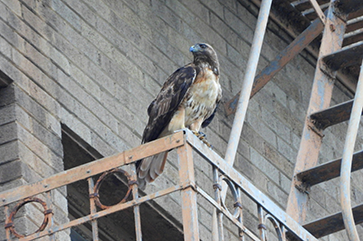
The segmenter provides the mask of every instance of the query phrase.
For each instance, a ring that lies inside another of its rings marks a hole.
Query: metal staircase
[[[356,116],[362,115],[360,88],[363,77],[361,72],[359,77],[355,100],[351,100],[330,108],[330,102],[336,76],[338,70],[356,65],[361,65],[363,54],[363,42],[359,42],[343,48],[347,20],[350,15],[356,16],[363,9],[363,1],[357,0],[331,1],[327,12],[324,29],[309,105],[294,173],[295,173],[288,202],[287,213],[300,223],[304,223],[308,199],[308,190],[314,185],[341,176],[342,208],[343,212],[331,215],[303,226],[318,238],[343,229],[345,225],[350,240],[359,240],[355,226],[363,221],[363,205],[358,205],[352,209],[350,205],[350,190],[349,180],[351,171],[355,171],[363,168],[363,151],[358,152],[352,155],[356,133],[358,126],[350,128],[354,124]],[[320,149],[324,135],[322,131],[330,126],[350,120],[343,158],[316,166]]]

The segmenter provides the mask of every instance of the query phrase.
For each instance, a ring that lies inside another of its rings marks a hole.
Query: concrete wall
[[[216,49],[221,65],[221,82],[223,89],[223,102],[228,101],[240,88],[245,69],[256,20],[257,9],[246,0],[199,0],[162,1],[150,0],[137,1],[131,0],[0,0],[0,70],[14,81],[10,86],[0,92],[0,145],[1,155],[0,178],[1,190],[39,180],[62,170],[63,149],[61,143],[61,123],[65,125],[101,154],[107,156],[139,145],[143,129],[147,120],[146,110],[168,76],[179,67],[191,61],[190,46],[197,42],[208,42]],[[314,72],[313,58],[304,52],[287,65],[274,79],[251,100],[240,143],[235,167],[285,210],[311,86]],[[308,217],[309,221],[339,210],[338,179],[312,188]],[[214,121],[205,131],[216,152],[224,156],[234,116],[226,116],[221,104]],[[281,27],[270,21],[259,65],[259,70],[265,66],[292,40]],[[321,163],[341,156],[343,146],[346,123],[327,129],[321,154]],[[171,153],[170,163],[166,168],[165,174],[146,189],[147,193],[171,184],[176,174],[175,156]],[[355,175],[353,198],[354,204],[363,201],[362,177]],[[168,211],[180,210],[178,194],[159,201]],[[353,97],[343,87],[339,86],[334,90],[333,103],[339,103]],[[211,212],[201,209],[202,234],[209,239],[210,226],[207,221]],[[66,212],[65,190],[59,190],[56,202],[61,212]],[[256,221],[252,217],[256,208],[249,206],[245,211],[252,219],[245,221],[255,225]],[[323,240],[344,240],[345,232],[323,238]],[[199,174],[200,180],[211,180],[211,174]],[[362,148],[362,133],[356,148]],[[13,92],[10,103],[5,92]]]

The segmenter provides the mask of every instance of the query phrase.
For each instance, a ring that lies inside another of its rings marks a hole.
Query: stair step
[[[361,0],[340,0],[342,1],[337,1],[337,9],[338,7],[340,11],[344,13],[349,14],[356,12],[363,8],[363,1]]]
[[[352,108],[353,102],[353,100],[350,100],[331,107],[314,113],[309,116],[309,117],[316,127],[317,128],[323,130],[330,126],[341,123],[345,121],[349,120]]]
[[[363,53],[363,42],[358,42],[360,43],[353,44],[345,48],[339,50],[329,55],[325,56],[322,58],[323,60],[331,69],[336,70],[347,67],[355,65],[360,65],[362,61]]]
[[[341,212],[334,214],[315,221],[305,225],[303,225],[304,228],[317,238],[319,238],[339,231],[344,229],[343,217]],[[354,217],[355,223],[357,225],[363,222],[363,204],[360,204],[352,209]]]
[[[312,186],[320,183],[340,176],[341,160],[342,159],[338,159],[333,161],[325,163],[310,169],[304,171],[297,174],[296,177],[297,180],[300,181],[309,186]],[[362,169],[363,169],[363,150],[360,151],[355,153],[354,152],[352,166],[351,172],[356,171]]]

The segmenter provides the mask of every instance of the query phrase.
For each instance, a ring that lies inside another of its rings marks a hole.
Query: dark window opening
[[[184,240],[182,232],[182,225],[154,201],[150,201],[140,206],[143,240],[147,241],[166,240]],[[104,241],[119,240],[135,240],[134,214],[132,207],[128,209],[114,213],[105,217],[98,219],[99,238]],[[64,152],[64,169],[67,170],[80,165],[102,158],[102,155],[84,141],[65,125],[62,125],[62,141]],[[82,180],[67,186],[67,195],[69,219],[73,220],[89,214],[90,210],[88,186],[87,180]],[[126,179],[121,176],[115,175],[109,177],[103,182],[99,193],[101,202],[105,205],[112,205],[118,203],[124,196],[128,188]],[[71,240],[75,241],[92,240],[92,230],[90,222],[76,227],[71,230]],[[92,177],[95,183],[100,175]]]

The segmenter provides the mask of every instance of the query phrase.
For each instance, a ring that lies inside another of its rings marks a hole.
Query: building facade
[[[142,133],[147,121],[147,107],[159,91],[166,78],[174,71],[193,60],[188,47],[199,42],[207,42],[213,46],[219,57],[221,73],[220,79],[223,90],[223,98],[213,122],[204,131],[215,152],[224,157],[234,115],[227,115],[223,104],[230,100],[241,88],[258,13],[258,7],[248,0],[202,0],[198,1],[186,0],[175,1],[171,0],[76,0],[0,0],[0,192],[45,178],[78,165],[121,152],[140,145]],[[286,209],[291,183],[314,75],[316,59],[310,52],[304,51],[287,65],[261,90],[250,101],[234,167],[283,209]],[[181,209],[179,195],[171,195],[143,207],[148,218],[143,233],[145,240],[182,240],[181,216],[174,213]],[[312,221],[325,215],[340,211],[339,196],[339,180],[335,179],[311,188],[306,221]],[[60,188],[52,194],[55,223],[60,224],[81,214],[85,204],[81,197],[85,188],[80,184],[67,188]],[[259,63],[259,71],[294,39],[289,28],[270,18]],[[344,145],[347,122],[326,130],[319,162],[323,163],[341,157]],[[113,215],[100,222],[101,240],[133,240],[132,228],[124,219],[131,214]],[[28,234],[36,229],[39,207],[27,205],[16,219],[22,233]],[[171,154],[164,173],[152,184],[147,186],[145,193],[149,193],[173,183],[177,172],[175,155]],[[199,211],[201,237],[205,240],[211,240],[210,211],[201,205]],[[74,230],[68,230],[58,233],[57,240],[87,240],[89,229],[86,225]],[[336,81],[331,104],[340,103],[350,99],[355,95],[342,84]],[[362,175],[359,171],[353,174],[352,201],[357,204],[363,201]],[[160,221],[160,230],[168,226],[169,234],[148,239],[148,234],[153,234],[153,218]],[[256,211],[245,203],[244,211],[251,227],[257,224]],[[198,183],[210,183],[212,179],[200,165],[198,176]],[[345,231],[323,237],[322,240],[347,240]],[[359,133],[356,150],[363,148],[363,134]],[[238,239],[232,232],[226,234],[226,240]],[[5,239],[5,229],[0,228],[0,240]],[[4,226],[5,218],[1,209],[0,224]],[[111,185],[121,181],[116,179],[106,185]],[[363,235],[362,227],[358,226],[359,233]]]

